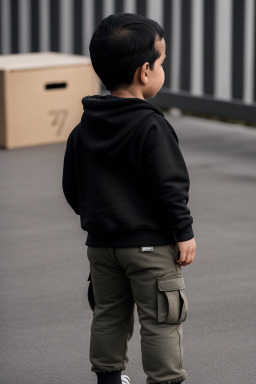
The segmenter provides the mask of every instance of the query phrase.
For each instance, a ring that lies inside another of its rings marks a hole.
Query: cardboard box
[[[100,94],[100,82],[93,69],[89,58],[83,56],[49,52],[41,52],[39,53],[0,55],[0,146],[8,149],[53,143],[64,142],[73,128],[80,122],[83,110],[82,101],[83,96]]]

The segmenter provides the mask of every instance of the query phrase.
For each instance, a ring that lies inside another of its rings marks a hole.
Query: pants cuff
[[[98,384],[121,384],[121,371],[113,371],[111,372],[96,372],[96,373],[98,380]]]

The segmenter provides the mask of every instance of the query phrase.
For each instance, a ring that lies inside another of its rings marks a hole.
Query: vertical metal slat
[[[204,13],[203,17],[204,21],[203,32],[203,92],[209,95],[213,95],[214,91],[215,74],[214,70],[215,42],[215,0],[204,0]]]
[[[31,40],[31,51],[34,52],[38,52],[39,50],[39,30],[40,26],[39,11],[39,0],[30,0],[30,4],[31,14],[30,12],[31,20],[31,32],[30,36]]]
[[[73,52],[76,54],[82,54],[82,0],[74,0],[73,17]]]
[[[244,0],[233,0],[233,18],[232,41],[232,97],[234,98],[243,99],[243,75],[244,67],[243,69],[244,61],[244,21],[245,7]]]
[[[136,13],[143,16],[146,16],[147,12],[147,1],[145,0],[137,0],[136,3]]]
[[[18,18],[19,7],[18,0],[11,0],[11,52],[14,53],[19,53],[19,40],[18,42],[19,36],[18,37],[19,32],[19,16]]]
[[[181,17],[180,25],[181,29],[181,60],[180,85],[180,89],[188,91],[190,90],[190,83],[191,75],[190,77],[191,63],[191,0],[182,0]]]
[[[51,0],[50,3],[50,41],[50,45],[51,51],[54,51],[59,52],[60,48],[60,0]]]
[[[164,35],[166,46],[166,58],[164,63],[163,66],[165,73],[165,81],[164,86],[170,88],[171,84],[171,80],[172,60],[172,47],[171,43],[172,37],[171,18],[172,12],[172,0],[164,0],[163,13],[163,21]]]
[[[192,31],[191,54],[191,93],[195,95],[202,95],[202,89],[203,67],[203,0],[192,0]]]
[[[115,13],[123,13],[124,11],[124,0],[115,0]]]

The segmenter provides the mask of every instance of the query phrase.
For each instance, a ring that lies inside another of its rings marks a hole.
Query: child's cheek
[[[163,69],[162,70],[162,74],[163,72],[162,79],[162,86],[164,84],[165,78],[165,73]]]

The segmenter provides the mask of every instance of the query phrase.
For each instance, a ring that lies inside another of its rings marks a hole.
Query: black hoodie
[[[89,233],[85,244],[89,246],[123,247],[146,246],[173,244],[179,241],[185,241],[194,237],[192,227],[193,219],[187,206],[190,181],[186,165],[180,150],[177,136],[173,128],[165,118],[161,110],[145,100],[137,98],[122,98],[110,95],[105,96],[95,95],[82,98],[84,111],[80,123],[73,129],[68,138],[64,159],[62,185],[65,197],[72,208],[80,216],[82,229]]]

